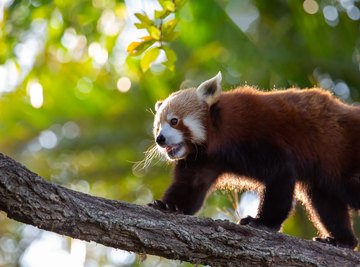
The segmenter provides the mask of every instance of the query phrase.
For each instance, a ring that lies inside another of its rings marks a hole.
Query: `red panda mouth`
[[[171,146],[165,146],[165,150],[168,155],[171,156],[175,156],[182,148],[184,144],[182,143],[178,143],[180,144],[176,144]]]

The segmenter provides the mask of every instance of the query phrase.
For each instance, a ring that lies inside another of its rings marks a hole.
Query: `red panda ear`
[[[208,80],[203,82],[196,90],[196,92],[199,98],[204,101],[210,106],[217,101],[222,89],[221,86],[222,76],[220,71],[216,76]]]
[[[157,101],[155,105],[155,111],[157,111],[160,107],[163,102],[164,101]]]

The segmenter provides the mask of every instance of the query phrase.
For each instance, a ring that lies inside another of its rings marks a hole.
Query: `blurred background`
[[[188,1],[181,8],[169,14],[169,18],[176,18],[178,36],[165,44],[167,55],[162,51],[143,65],[144,51],[132,56],[128,55],[127,48],[133,42],[148,34],[145,29],[137,29],[133,24],[140,21],[134,14],[141,11],[156,23],[153,12],[162,8],[156,0],[121,1],[111,0],[21,0],[0,0],[0,152],[9,155],[49,181],[93,195],[145,205],[154,198],[160,198],[170,181],[171,165],[155,158],[148,166],[143,164],[145,153],[152,144],[152,111],[155,102],[166,97],[172,91],[197,85],[221,71],[223,75],[223,87],[227,89],[246,84],[255,86],[262,90],[275,88],[320,86],[331,91],[346,102],[358,104],[360,100],[360,4],[358,0],[316,0],[294,1],[226,0]],[[13,221],[0,211],[0,266],[44,267],[51,266],[85,267],[114,266],[191,266],[188,264],[152,256],[146,257],[64,237]],[[236,221],[245,214],[254,214],[259,201],[254,193],[241,194],[218,191],[210,196],[199,215]],[[297,204],[296,211],[285,223],[283,233],[310,239],[316,233],[301,206]],[[360,220],[355,216],[355,227],[360,238]],[[171,65],[164,63],[170,54],[173,61]]]

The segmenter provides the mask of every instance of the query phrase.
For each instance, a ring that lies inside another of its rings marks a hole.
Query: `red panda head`
[[[210,106],[217,101],[221,91],[221,73],[219,72],[216,76],[204,82],[197,88],[186,89],[175,92],[163,101],[158,101],[155,106],[156,112],[154,122],[154,127],[153,131],[155,140],[161,153],[165,154],[170,160],[176,160],[186,158],[186,156],[193,152],[197,145],[201,145],[206,144],[207,134],[207,115]]]

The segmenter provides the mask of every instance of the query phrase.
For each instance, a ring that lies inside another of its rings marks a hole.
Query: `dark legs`
[[[163,198],[163,202],[176,205],[177,207],[182,213],[191,215],[197,212],[201,207],[206,196],[207,192],[209,188],[206,184],[199,186],[194,186],[187,184],[183,184],[179,182],[175,182],[168,188]]]
[[[199,159],[199,162],[195,161],[179,161],[176,166],[174,172],[174,181],[166,191],[162,200],[157,200],[149,205],[155,208],[171,212],[177,212],[191,215],[197,212],[201,207],[210,188],[215,181],[219,174],[213,166],[207,162],[203,163]]]
[[[332,244],[338,246],[351,248],[351,249],[355,248],[357,244],[357,240],[353,233],[349,211],[347,204],[336,198],[337,197],[322,190],[313,190],[308,193],[308,198],[305,204],[307,209],[314,224],[320,233],[321,237],[315,239],[315,240]]]
[[[190,184],[186,184],[178,182],[174,182],[167,190],[162,200],[157,200],[148,205],[161,210],[172,212],[177,212],[189,215],[196,213],[201,207],[208,191],[209,187],[206,185],[195,187]]]
[[[287,182],[280,181],[272,183],[266,186],[263,199],[260,203],[259,211],[258,216],[260,220],[263,224],[275,229],[280,230],[281,225],[288,216],[292,208],[293,202],[293,198],[295,182],[292,178],[288,178]]]
[[[262,227],[269,228],[276,231],[280,230],[281,225],[288,216],[292,208],[295,180],[292,175],[288,174],[285,171],[283,174],[276,177],[277,180],[270,180],[265,184],[265,188],[263,193],[261,197],[261,200],[258,212],[257,218],[246,217],[239,222],[244,225],[248,224],[257,227]]]

